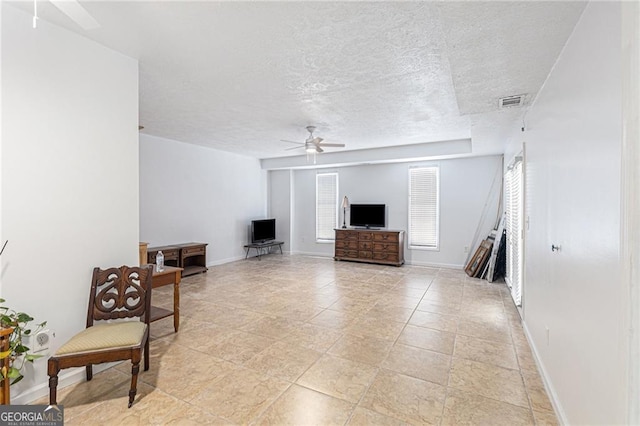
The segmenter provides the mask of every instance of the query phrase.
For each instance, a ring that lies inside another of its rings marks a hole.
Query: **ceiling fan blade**
[[[286,151],[293,150],[303,148],[305,147],[302,145],[300,146],[298,146],[285,149]]]
[[[96,21],[78,1],[74,0],[50,0],[50,2],[83,29],[88,30],[99,28],[100,24]]]
[[[321,143],[320,146],[325,147],[345,147],[345,144],[327,143]]]
[[[316,145],[316,151],[317,153],[321,153],[325,151],[318,145]]]
[[[314,138],[311,142],[316,145],[320,144],[323,140],[323,139],[319,137],[315,137],[317,138]]]
[[[304,144],[303,142],[299,142],[286,140],[280,140],[281,142],[292,143],[301,145],[305,145]]]

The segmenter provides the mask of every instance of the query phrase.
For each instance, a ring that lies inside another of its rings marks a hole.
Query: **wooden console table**
[[[272,248],[270,247],[278,246],[281,254],[283,254],[281,245],[285,243],[281,241],[270,241],[262,243],[251,243],[243,246],[246,250],[245,260],[247,259],[250,249],[252,248],[256,249],[258,260],[260,260],[264,250]]]
[[[180,267],[180,249],[175,246],[159,246],[157,247],[151,247],[147,248],[147,260],[149,264],[156,264],[156,256],[159,251],[162,251],[164,258],[164,266]]]
[[[207,272],[206,261],[206,248],[207,244],[205,243],[189,242],[191,243],[177,244],[174,246],[180,249],[180,261],[179,266],[184,269],[182,275],[186,276]]]
[[[169,266],[165,266],[163,271],[157,272],[154,265],[154,269],[152,277],[152,288],[155,288],[173,284],[174,288],[173,306],[173,310],[170,310],[154,306],[151,306],[151,316],[150,321],[153,322],[166,317],[173,315],[174,327],[175,332],[177,332],[179,327],[179,292],[182,268]]]
[[[404,231],[360,229],[335,229],[335,252],[334,259],[401,266],[404,262]]]
[[[202,243],[192,242],[190,243],[174,244],[165,246],[161,246],[148,248],[148,259],[147,260],[149,264],[155,264],[158,251],[162,251],[164,256],[164,264],[170,266],[182,268],[182,277],[205,272],[207,271],[206,262],[206,249],[207,243]]]

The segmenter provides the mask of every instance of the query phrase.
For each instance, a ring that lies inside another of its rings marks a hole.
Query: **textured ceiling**
[[[102,27],[85,32],[45,1],[39,0],[39,16],[140,60],[140,124],[145,125],[144,133],[262,158],[299,154],[280,138],[302,142],[308,135],[304,126],[317,125],[316,134],[328,142],[345,143],[350,150],[471,138],[474,155],[501,153],[507,131],[522,119],[523,108],[498,110],[498,97],[527,93],[529,103],[539,90],[586,4],[573,2],[190,2],[137,2],[99,1],[81,2]],[[33,3],[20,3],[18,7],[29,11]]]

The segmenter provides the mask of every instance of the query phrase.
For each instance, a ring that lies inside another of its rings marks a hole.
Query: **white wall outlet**
[[[465,255],[467,253],[469,253],[469,246],[464,246],[464,251]]]
[[[49,350],[51,343],[52,338],[56,335],[49,329],[45,329],[38,332],[33,335],[29,336],[30,342],[26,345],[30,348],[30,352],[36,354],[41,355],[45,352]]]

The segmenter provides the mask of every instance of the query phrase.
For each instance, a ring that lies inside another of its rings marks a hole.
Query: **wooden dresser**
[[[346,229],[335,229],[335,250],[334,259],[401,266],[404,262],[404,231],[390,230]]]

